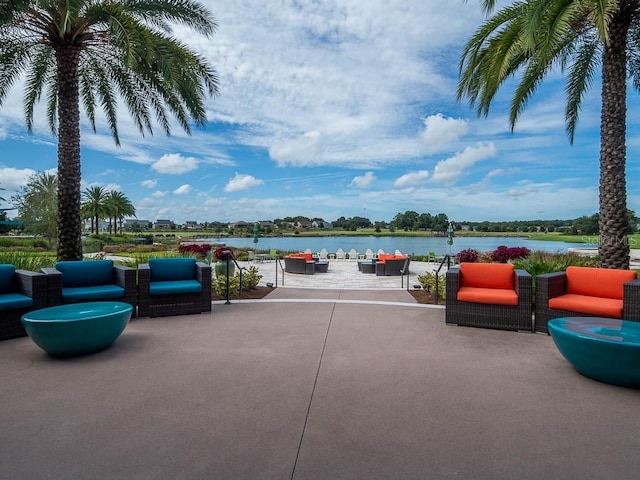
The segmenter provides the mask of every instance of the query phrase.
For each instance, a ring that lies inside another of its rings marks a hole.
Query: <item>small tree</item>
[[[50,249],[57,234],[57,188],[58,184],[57,175],[41,172],[31,176],[27,185],[21,188],[17,195],[12,197],[12,201],[17,207],[20,221],[25,224],[25,232],[40,235],[47,239]]]

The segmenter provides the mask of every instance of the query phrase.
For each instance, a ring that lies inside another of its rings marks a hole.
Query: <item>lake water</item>
[[[481,252],[491,251],[502,245],[509,247],[525,247],[533,251],[540,250],[550,252],[566,253],[568,248],[588,248],[594,246],[580,243],[569,243],[550,241],[536,241],[523,238],[505,237],[455,237],[450,250],[446,237],[382,237],[345,236],[341,237],[261,237],[257,244],[253,243],[253,238],[216,238],[200,239],[216,243],[223,243],[232,247],[242,247],[263,250],[277,249],[279,251],[304,251],[308,249],[315,253],[324,248],[329,252],[334,252],[341,247],[346,253],[352,248],[362,254],[368,249],[377,252],[380,248],[384,251],[393,253],[396,249],[406,254],[425,255],[429,252],[433,252],[437,255],[454,254],[469,247]]]

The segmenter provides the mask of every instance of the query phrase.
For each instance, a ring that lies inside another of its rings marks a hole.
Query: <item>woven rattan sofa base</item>
[[[549,299],[562,295],[566,293],[566,276],[565,272],[553,272],[555,273],[537,275],[536,280],[535,317],[535,332],[548,333],[548,329],[547,325],[548,321],[554,318],[582,316],[587,317],[602,316],[600,315],[591,315],[587,313],[578,313],[573,311],[550,309],[548,306]],[[626,320],[640,322],[640,279],[623,284],[623,314],[622,318]]]
[[[22,315],[31,311],[47,307],[47,280],[46,276],[40,273],[23,270],[16,270],[15,274],[16,284],[16,292],[33,298],[33,305],[29,308],[25,308],[5,310],[0,311],[0,340],[6,340],[21,337],[27,335],[22,325],[21,320]]]
[[[154,317],[171,316],[211,312],[212,300],[212,271],[211,266],[203,262],[196,262],[196,279],[202,286],[202,293],[189,293],[166,295],[150,295],[149,288],[151,272],[148,264],[142,264],[138,266],[138,317]]]
[[[531,277],[525,270],[515,270],[515,288],[518,295],[519,302],[517,306],[488,304],[457,301],[457,293],[459,286],[459,267],[453,267],[446,273],[446,300],[445,323],[454,325],[507,330],[532,332],[534,327],[532,315],[532,282]]]
[[[132,318],[137,316],[136,309],[138,301],[136,278],[136,269],[134,268],[121,265],[113,265],[113,283],[124,289],[124,296],[116,300],[126,303],[131,304],[133,308],[132,313]],[[41,271],[47,275],[47,302],[48,306],[55,306],[63,304],[62,296],[63,282],[62,273],[54,268],[42,268]],[[96,301],[100,299],[90,299],[86,301]],[[89,259],[86,263],[90,266]]]

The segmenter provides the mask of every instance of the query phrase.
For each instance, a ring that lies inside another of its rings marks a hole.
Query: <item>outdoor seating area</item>
[[[290,273],[313,275],[317,272],[322,273],[327,273],[329,265],[329,261],[323,260],[317,256],[315,257],[310,253],[305,253],[291,254],[284,257],[285,268],[285,272]]]
[[[131,306],[131,317],[142,316],[164,316],[211,312],[212,288],[212,270],[210,265],[187,258],[159,258],[149,260],[149,264],[140,264],[137,269],[114,264],[113,260],[58,261],[53,268],[43,268],[41,272],[20,270],[9,264],[0,264],[0,341],[27,335],[20,319],[27,313],[50,307],[95,302],[121,302]]]

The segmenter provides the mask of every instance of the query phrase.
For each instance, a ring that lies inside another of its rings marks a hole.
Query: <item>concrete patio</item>
[[[582,377],[560,356],[549,336],[445,326],[443,308],[415,304],[408,292],[278,289],[261,301],[214,304],[212,314],[133,320],[112,348],[93,355],[61,360],[48,357],[27,338],[0,342],[0,425],[0,479],[332,479],[632,479],[640,469],[640,391],[611,386]]]

